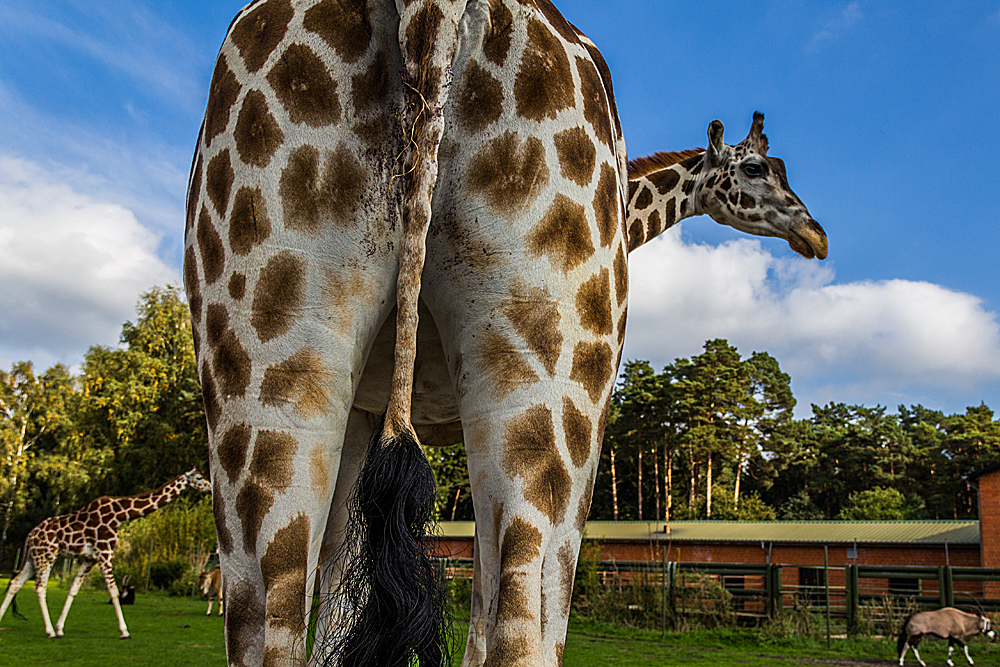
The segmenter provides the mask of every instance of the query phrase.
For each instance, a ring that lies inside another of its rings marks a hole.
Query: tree
[[[96,479],[93,495],[131,495],[145,490],[193,466],[207,471],[207,433],[188,310],[176,287],[155,288],[141,296],[137,308],[137,320],[123,325],[119,348],[92,347],[85,356],[82,379],[83,393],[78,423],[87,447],[105,452],[105,466]]]
[[[922,502],[908,502],[901,492],[891,488],[876,487],[872,489],[852,493],[838,515],[838,519],[858,521],[862,520],[871,521],[878,521],[899,520],[919,518],[924,508]]]
[[[65,366],[57,365],[40,376],[36,376],[31,362],[17,362],[9,372],[0,371],[0,449],[3,456],[0,483],[0,498],[2,502],[2,526],[0,530],[0,562],[2,562],[11,523],[24,514],[31,496],[30,475],[44,466],[45,456],[36,456],[47,446],[51,449],[59,430],[68,425],[67,403],[73,393],[73,382]]]

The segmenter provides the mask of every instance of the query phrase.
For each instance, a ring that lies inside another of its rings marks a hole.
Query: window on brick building
[[[818,567],[799,567],[799,591],[802,599],[810,605],[821,604],[825,603],[825,569]]]
[[[921,580],[908,578],[889,578],[888,583],[889,593],[893,595],[910,596],[919,596],[921,591]]]

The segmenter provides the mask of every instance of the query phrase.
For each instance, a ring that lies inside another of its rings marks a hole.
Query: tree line
[[[702,354],[676,360],[657,374],[647,361],[629,361],[624,365],[611,404],[590,519],[618,520],[721,519],[735,520],[934,519],[977,519],[977,490],[964,478],[973,471],[1000,462],[1000,424],[985,404],[967,408],[964,414],[948,414],[919,405],[899,406],[895,415],[884,407],[831,403],[825,406],[812,405],[812,417],[794,419],[795,401],[788,376],[767,352],[756,352],[745,358],[724,339],[706,341]]]
[[[611,402],[591,514],[592,520],[977,518],[976,491],[963,477],[974,470],[1000,461],[1000,426],[985,403],[952,416],[922,406],[900,407],[895,415],[883,407],[837,404],[813,406],[811,418],[795,420],[790,379],[771,355],[758,351],[745,358],[725,340],[711,340],[700,355],[676,360],[657,373],[647,361],[626,361]],[[0,373],[0,563],[7,564],[29,530],[46,517],[72,512],[99,495],[129,496],[151,489],[193,466],[208,473],[207,434],[188,311],[178,288],[155,288],[139,297],[136,320],[124,323],[118,347],[91,346],[77,373],[60,364],[40,373],[26,360]],[[473,512],[464,449],[459,447],[427,449],[439,486],[438,515],[441,520],[472,520]]]

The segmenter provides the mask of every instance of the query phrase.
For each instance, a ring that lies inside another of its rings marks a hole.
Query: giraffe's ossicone
[[[555,665],[561,662],[577,555],[591,500],[603,429],[624,337],[632,211],[626,154],[607,66],[598,50],[546,0],[258,0],[237,15],[219,53],[189,182],[184,270],[209,429],[215,514],[221,561],[228,661],[232,665],[305,665],[312,592],[320,591],[311,659],[318,664],[399,666],[447,664],[440,593],[422,541],[435,485],[421,447],[465,443],[476,518],[474,599],[464,665]],[[712,170],[727,161],[719,133]],[[705,185],[693,178],[689,195]]]

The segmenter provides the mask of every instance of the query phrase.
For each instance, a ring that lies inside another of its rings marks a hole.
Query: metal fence
[[[695,596],[690,587],[701,585],[708,579],[724,589],[730,598],[736,622],[741,625],[758,624],[786,612],[809,612],[825,619],[828,635],[855,635],[864,624],[866,629],[879,628],[886,632],[908,610],[959,605],[989,611],[1000,610],[1000,590],[1000,568],[942,567],[892,567],[859,565],[835,566],[683,562],[667,561],[604,561],[595,565],[600,583],[623,587],[636,586],[657,590],[656,603],[662,629],[668,628],[668,620],[683,616]],[[441,564],[448,579],[472,577],[472,559],[442,559]]]

